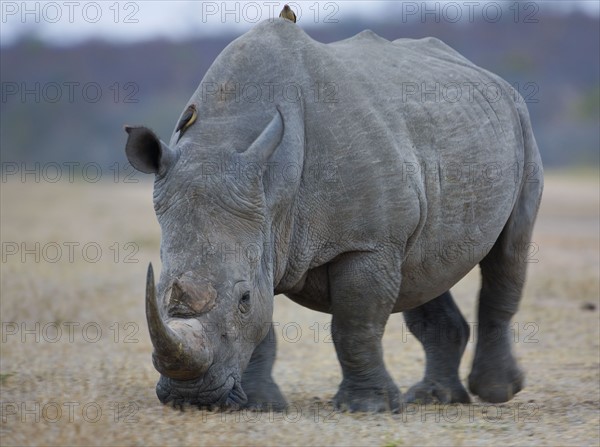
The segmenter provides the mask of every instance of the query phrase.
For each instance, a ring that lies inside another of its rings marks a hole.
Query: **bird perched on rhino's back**
[[[292,9],[286,4],[282,10],[279,16],[280,18],[284,18],[292,21],[292,22],[296,23],[296,16]]]

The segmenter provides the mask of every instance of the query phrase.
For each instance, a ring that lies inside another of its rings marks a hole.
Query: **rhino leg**
[[[469,377],[469,390],[485,401],[496,403],[508,401],[523,388],[524,374],[519,368],[511,350],[510,321],[518,308],[525,280],[532,230],[539,205],[543,183],[541,179],[533,178],[524,183],[522,192],[506,225],[492,249],[480,263],[482,278],[482,284],[479,297],[478,320],[478,339],[471,373]]]
[[[409,329],[423,345],[426,355],[426,366],[424,379],[410,388],[405,397],[405,402],[434,403],[469,403],[470,399],[458,376],[458,370],[469,336],[469,327],[448,291],[440,296],[418,307],[403,313]]]
[[[515,394],[521,390],[524,382],[524,375],[518,366],[511,349],[510,322],[517,309],[522,289],[522,281],[508,283],[502,276],[506,274],[501,269],[500,262],[493,256],[481,263],[482,273],[482,286],[479,299],[478,320],[478,337],[472,370],[469,376],[469,390],[483,400],[494,403],[505,402],[511,399]],[[492,278],[493,272],[500,273],[500,277]],[[509,267],[509,271],[514,271],[515,267]]]
[[[247,395],[248,401],[245,406],[250,409],[257,410],[265,410],[282,411],[286,409],[287,403],[278,386],[274,381],[271,374],[276,355],[276,339],[272,323],[269,332],[262,342],[255,349],[248,365],[242,376],[242,388]]]
[[[343,378],[333,402],[335,407],[342,410],[372,412],[389,411],[396,412],[400,410],[401,401],[400,392],[387,371],[384,364],[381,340],[385,326],[399,292],[400,282],[400,274],[394,277],[394,272],[400,272],[399,261],[395,267],[392,259],[374,253],[354,253],[345,255],[329,268],[329,275],[331,295],[332,333],[337,355],[341,365]]]

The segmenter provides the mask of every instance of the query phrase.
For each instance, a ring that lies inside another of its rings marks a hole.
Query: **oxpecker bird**
[[[191,104],[185,111],[183,115],[176,128],[176,132],[179,132],[178,142],[184,133],[195,121],[197,117],[197,110],[195,104]]]
[[[284,18],[296,23],[296,16],[292,9],[286,4],[281,12],[279,16],[280,18]]]

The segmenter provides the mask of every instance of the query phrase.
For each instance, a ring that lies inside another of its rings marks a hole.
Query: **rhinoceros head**
[[[163,403],[228,406],[244,405],[246,398],[240,379],[255,348],[267,335],[272,318],[276,256],[272,246],[277,210],[278,192],[268,193],[275,187],[265,175],[265,170],[277,148],[285,144],[284,119],[280,110],[271,104],[271,110],[228,118],[217,122],[204,121],[198,115],[198,122],[181,138],[186,126],[179,126],[171,141],[172,147],[164,143],[150,130],[144,127],[125,127],[128,134],[126,153],[131,164],[140,171],[155,174],[154,205],[162,233],[161,248],[162,271],[157,287],[151,265],[148,270],[146,289],[146,316],[154,349],[153,362],[161,377],[157,385],[157,395]]]

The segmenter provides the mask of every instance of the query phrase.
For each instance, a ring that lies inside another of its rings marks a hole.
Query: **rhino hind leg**
[[[329,279],[331,294],[332,334],[335,348],[342,371],[342,381],[333,400],[334,407],[342,411],[359,412],[399,412],[401,405],[401,394],[385,367],[381,341],[386,323],[393,307],[400,285],[400,275],[394,276],[388,272],[400,272],[399,262],[391,256],[380,253],[348,253],[343,255],[329,267]],[[395,260],[398,267],[386,269],[380,266],[393,265]]]
[[[502,271],[502,263],[500,259],[504,257],[497,252],[501,249],[496,249],[481,263],[482,277],[482,285],[479,298],[478,319],[478,333],[476,349],[471,372],[468,379],[470,392],[479,396],[482,400],[494,403],[506,402],[522,389],[524,382],[524,376],[517,363],[512,351],[510,332],[510,322],[517,309],[523,284],[522,278],[514,278],[509,285],[506,278],[507,272]],[[513,266],[508,268],[509,272],[517,269]]]
[[[505,402],[511,399],[524,386],[524,375],[514,358],[510,333],[510,323],[519,306],[525,280],[532,230],[539,205],[543,186],[543,182],[540,171],[537,178],[531,176],[524,182],[520,196],[506,225],[492,249],[480,263],[482,282],[479,298],[478,319],[478,337],[472,369],[469,378],[469,390],[483,400],[494,403]],[[535,158],[537,151],[533,152],[535,163],[530,163],[540,169],[539,158]]]
[[[460,381],[458,374],[458,370],[470,333],[469,327],[448,291],[440,296],[418,307],[404,312],[404,317],[409,329],[423,345],[426,355],[426,363],[425,376],[423,380],[412,386],[405,395],[405,402],[415,402],[424,404],[437,402],[442,403],[470,403],[470,397]]]
[[[277,384],[274,381],[271,374],[276,355],[276,340],[272,323],[269,332],[262,342],[257,346],[252,355],[249,363],[242,377],[242,388],[246,394],[248,399],[247,404],[244,406],[249,409],[261,411],[284,411],[287,407],[287,403]]]

